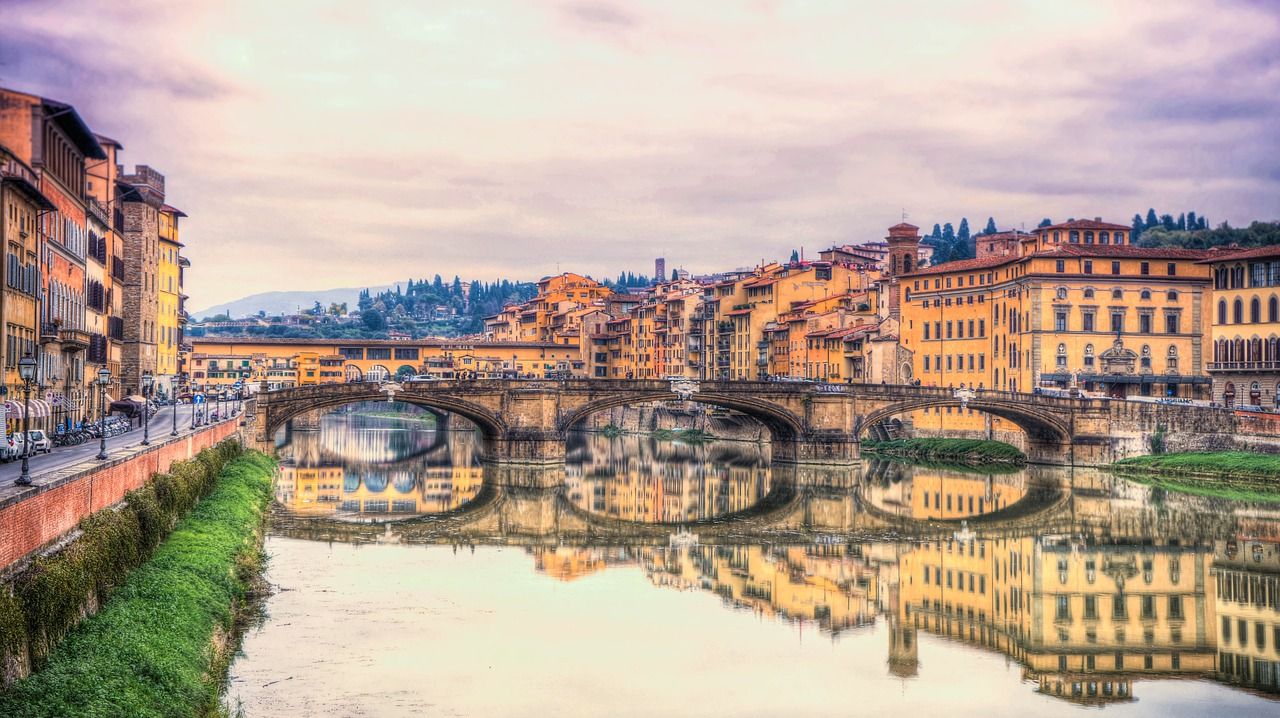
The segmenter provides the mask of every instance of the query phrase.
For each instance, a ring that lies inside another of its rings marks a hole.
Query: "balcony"
[[[92,340],[92,335],[85,330],[64,328],[60,330],[59,335],[63,352],[74,352],[83,351],[89,348]]]
[[[1247,372],[1270,371],[1280,371],[1280,360],[1273,360],[1269,361],[1247,361],[1213,362],[1208,362],[1208,370],[1211,372]]]
[[[59,330],[59,325],[52,322],[42,322],[40,326],[40,344],[56,343],[60,341]]]

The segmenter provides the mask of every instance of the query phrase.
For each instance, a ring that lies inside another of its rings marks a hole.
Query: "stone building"
[[[134,173],[120,177],[123,210],[124,268],[123,334],[124,340],[121,368],[122,389],[125,395],[139,394],[141,390],[141,375],[146,372],[156,375],[158,371],[158,335],[159,303],[158,284],[160,245],[160,219],[165,197],[164,176],[148,166],[138,165]]]

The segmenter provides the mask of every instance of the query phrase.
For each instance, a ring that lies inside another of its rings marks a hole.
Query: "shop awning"
[[[51,408],[48,401],[40,399],[30,399],[29,404],[32,418],[36,418],[47,417],[51,415]],[[9,418],[22,419],[24,414],[24,406],[22,402],[7,400],[4,403]]]

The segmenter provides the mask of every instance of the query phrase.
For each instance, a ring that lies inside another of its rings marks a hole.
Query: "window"
[[[1233,304],[1233,323],[1239,324],[1243,322],[1244,313],[1243,312],[1243,303],[1238,297]]]
[[[1227,324],[1227,304],[1225,299],[1218,302],[1218,324],[1223,325]]]
[[[1066,344],[1060,343],[1057,349],[1056,362],[1057,368],[1065,368],[1067,365]]]
[[[1113,261],[1111,265],[1111,273],[1114,275],[1120,275],[1120,261]]]
[[[1063,311],[1055,312],[1055,331],[1064,332],[1067,330],[1067,312]]]
[[[1168,617],[1171,619],[1179,619],[1183,618],[1182,609],[1182,597],[1174,595],[1168,597]]]
[[[1178,354],[1176,346],[1170,346],[1167,355],[1167,370],[1175,373],[1178,368]]]
[[[1261,305],[1260,300],[1255,296],[1250,303],[1250,323],[1259,323],[1261,320]]]
[[[1083,263],[1083,274],[1093,274],[1093,264],[1091,260],[1085,260]]]
[[[1112,603],[1112,617],[1116,619],[1125,619],[1127,616],[1125,597],[1123,593],[1119,593],[1114,595]]]
[[[1140,275],[1150,275],[1150,266],[1149,262],[1140,262]]]
[[[1141,350],[1140,364],[1143,369],[1149,372],[1152,366],[1151,351],[1149,345],[1144,345]]]
[[[1143,313],[1139,315],[1139,333],[1151,333],[1152,315]]]
[[[1166,325],[1165,332],[1168,334],[1179,334],[1179,316],[1176,312],[1166,313]]]
[[[1095,295],[1094,290],[1092,287],[1083,289],[1083,297],[1086,299],[1093,299]]]
[[[1096,596],[1092,595],[1086,595],[1084,598],[1084,617],[1087,619],[1097,619],[1097,605]]]
[[[1095,314],[1091,311],[1082,312],[1082,327],[1083,331],[1090,332],[1094,331],[1095,321]]]
[[[1141,603],[1142,619],[1151,619],[1155,618],[1155,600],[1154,596],[1148,595],[1143,595]]]
[[[1065,273],[1065,260],[1056,260],[1056,273]]]
[[[1176,263],[1171,262],[1167,264],[1167,276],[1176,276]]]
[[[1069,620],[1070,616],[1069,597],[1065,595],[1057,595],[1055,601],[1056,607],[1055,620]]]
[[[1056,291],[1056,299],[1063,300],[1067,299],[1068,291],[1066,287],[1058,287]]]
[[[1122,333],[1124,330],[1124,313],[1121,311],[1113,311],[1111,314],[1111,327],[1110,331],[1114,333]]]
[[[1149,289],[1143,289],[1140,293],[1140,299],[1145,301],[1149,301],[1152,295]]]
[[[1123,289],[1114,289],[1112,292],[1112,299],[1119,300],[1123,299]]]
[[[1178,298],[1178,293],[1174,290],[1169,290],[1167,293],[1167,301],[1172,302],[1177,302]]]
[[[930,325],[926,322],[923,326],[924,333],[923,334],[923,339],[926,341],[930,340]]]
[[[1084,349],[1084,366],[1091,368],[1095,366],[1095,356],[1093,344],[1087,344]]]

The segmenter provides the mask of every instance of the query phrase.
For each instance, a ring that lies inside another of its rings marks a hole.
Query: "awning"
[[[1083,374],[1079,375],[1078,380],[1084,382],[1096,382],[1112,384],[1208,384],[1212,381],[1208,377],[1174,374],[1150,374],[1128,375],[1098,374]]]
[[[29,404],[31,412],[31,418],[36,418],[51,416],[51,407],[47,401],[39,399],[30,399]],[[24,410],[23,403],[10,400],[4,402],[8,417],[19,420],[23,418]]]

